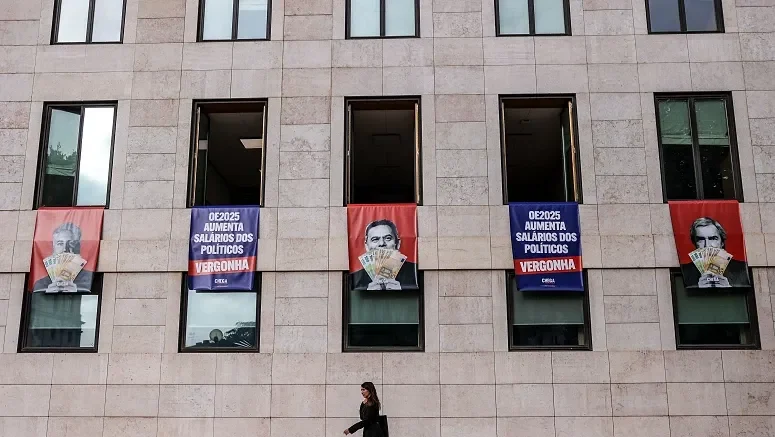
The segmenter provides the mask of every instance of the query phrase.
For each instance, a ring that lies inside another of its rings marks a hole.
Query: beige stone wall
[[[495,38],[494,0],[420,0],[420,39],[344,40],[344,0],[272,0],[271,41],[196,43],[198,0],[127,0],[124,44],[50,46],[53,0],[0,0],[0,271],[0,436],[29,437],[103,436],[118,437],[337,436],[357,416],[358,384],[367,379],[378,384],[394,437],[593,437],[774,436],[775,428],[775,334],[769,282],[775,279],[775,129],[775,4],[770,0],[723,0],[725,34],[647,35],[644,0],[570,0],[573,37]],[[762,351],[676,351],[668,268],[677,265],[667,205],[663,203],[653,92],[732,91],[745,204],[741,208],[749,261],[754,271]],[[505,274],[511,264],[507,207],[502,204],[498,94],[572,93],[576,95],[584,204],[581,208],[584,262],[589,271],[593,352],[507,352]],[[342,307],[341,272],[347,268],[345,211],[343,206],[344,96],[421,95],[423,205],[419,209],[419,267],[425,271],[425,353],[341,354]],[[182,270],[186,268],[189,211],[185,210],[193,98],[268,98],[266,204],[261,213],[259,270],[263,272],[259,354],[177,354]],[[28,272],[35,213],[32,209],[44,101],[118,100],[118,113],[109,208],[106,212],[99,270],[105,272],[98,354],[17,354],[24,272]]]

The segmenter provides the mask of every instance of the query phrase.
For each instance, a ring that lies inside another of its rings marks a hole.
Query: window
[[[392,100],[351,100],[347,102],[348,121],[346,190],[346,199],[349,204],[385,203],[420,203],[420,162],[419,99],[394,99]]]
[[[538,35],[571,35],[570,20],[570,8],[568,0],[495,0],[496,16],[496,35],[501,36]]]
[[[683,33],[724,32],[723,23],[721,0],[646,0],[649,33]]]
[[[399,291],[367,290],[358,291],[352,290],[349,273],[344,273],[344,301],[343,305],[344,315],[344,351],[373,350],[424,350],[423,295],[423,279],[422,272],[418,272],[419,290],[403,290]]]
[[[509,346],[511,350],[520,349],[591,349],[591,334],[589,322],[589,313],[588,292],[540,291],[533,292],[519,291],[516,284],[516,277],[513,271],[508,271],[506,276],[509,335]],[[587,287],[587,276],[584,270],[585,290]]]
[[[665,200],[691,200],[736,199],[742,201],[742,193],[739,175],[739,168],[731,107],[731,97],[727,95],[695,95],[691,96],[656,96],[658,130],[663,178],[663,192]]]
[[[238,40],[264,40],[269,38],[269,33],[271,5],[270,0],[200,0],[199,41]]]
[[[252,291],[231,291],[227,290],[209,291],[201,291],[189,290],[187,286],[187,276],[183,274],[183,289],[180,351],[248,351],[257,352],[259,347],[258,340],[258,331],[261,275],[256,271]]]
[[[124,16],[126,5],[126,0],[56,0],[54,22],[52,38],[52,44],[75,43],[121,43],[123,38]]]
[[[581,202],[576,131],[572,97],[531,98],[509,97],[501,100],[503,162],[504,188],[504,202]]]
[[[734,288],[730,289],[708,288],[686,289],[680,270],[676,269],[671,272],[676,335],[676,343],[678,348],[758,348],[758,325],[756,319],[754,293],[753,288]]]
[[[41,137],[41,148],[38,178],[37,205],[49,207],[88,206],[100,206],[107,205],[115,130],[116,104],[67,105],[48,105],[45,109],[44,133]]]
[[[28,292],[25,285],[21,338],[19,351],[24,352],[45,350],[70,351],[97,351],[100,303],[103,279],[102,274],[96,273],[93,279],[91,293],[62,293]]]
[[[347,0],[346,5],[347,12],[346,33],[348,38],[380,38],[403,37],[419,37],[419,0]]]
[[[266,118],[266,102],[251,102],[194,102],[195,111],[194,140],[192,145],[189,192],[189,206],[246,205],[263,205],[263,179],[265,162],[264,145]]]

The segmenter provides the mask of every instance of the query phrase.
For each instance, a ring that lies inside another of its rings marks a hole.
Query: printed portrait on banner
[[[36,223],[33,240],[33,248],[29,286],[30,292],[63,293],[91,292],[93,277],[97,265],[103,218],[103,208],[42,208],[37,211]]]
[[[387,205],[349,205],[347,209],[349,265],[353,290],[405,290],[418,289],[417,256],[417,221],[415,204],[391,204]]]
[[[715,288],[748,287],[750,282],[738,201],[670,201],[669,205],[672,223],[683,280],[687,288]]]

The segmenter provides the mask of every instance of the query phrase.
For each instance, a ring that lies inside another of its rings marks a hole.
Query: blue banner
[[[584,291],[580,236],[579,212],[577,203],[567,202],[556,203],[510,203],[509,207],[512,247],[518,290],[527,291],[555,290],[560,291]]]
[[[191,211],[190,245],[188,271],[188,287],[192,290],[251,290],[256,266],[259,222],[259,207],[250,207],[222,206],[224,207],[195,207]]]

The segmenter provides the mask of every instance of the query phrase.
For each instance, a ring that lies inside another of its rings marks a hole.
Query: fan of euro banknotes
[[[701,274],[712,273],[719,276],[722,276],[733,256],[721,248],[711,248],[707,247],[697,249],[689,253],[690,258]]]
[[[400,270],[407,258],[397,250],[391,249],[378,248],[373,249],[359,257],[359,260],[372,280],[381,279],[386,279],[395,280]]]
[[[60,253],[49,256],[43,260],[45,267],[52,282],[60,281],[69,282],[73,282],[82,269],[86,265],[87,261],[77,254],[69,253]]]

